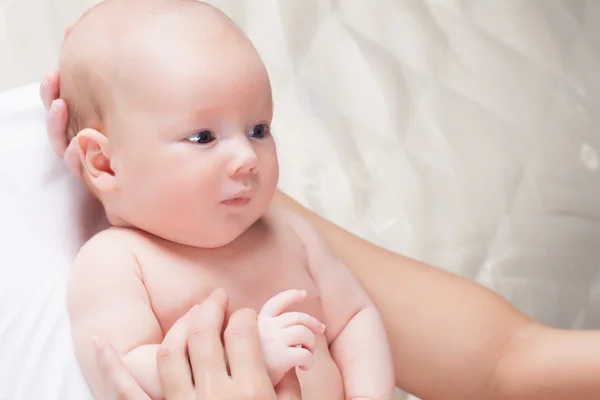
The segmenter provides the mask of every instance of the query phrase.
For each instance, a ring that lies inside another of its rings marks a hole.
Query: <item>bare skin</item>
[[[335,252],[349,267],[380,310],[390,339],[395,367],[396,384],[403,389],[427,400],[532,399],[597,399],[600,392],[600,382],[597,378],[600,367],[600,333],[596,331],[562,331],[541,325],[525,316],[498,295],[468,280],[383,249],[340,228],[302,206],[281,192],[277,192],[273,201],[282,207],[300,214],[312,222],[329,242]],[[41,86],[41,96],[47,111],[48,134],[58,155],[64,158],[69,169],[76,175],[82,173],[74,149],[67,151],[66,127],[67,105],[59,98],[58,73],[52,72],[47,75]]]
[[[261,351],[256,321],[257,314],[249,309],[242,309],[234,313],[229,319],[225,328],[226,311],[228,299],[224,292],[214,292],[204,301],[178,320],[165,338],[158,351],[157,364],[166,400],[219,400],[223,399],[250,400],[300,400],[303,396],[294,370],[290,371],[281,381],[276,388],[272,386]],[[124,400],[150,400],[148,394],[143,391],[122,361],[114,347],[101,337],[95,337],[95,350],[102,381],[108,392],[108,398]],[[236,372],[231,376],[224,367],[224,352],[228,354],[231,370]],[[216,385],[206,385],[205,379],[219,383]],[[221,341],[221,334],[224,330],[225,345]],[[206,388],[212,388],[212,392],[207,392]]]
[[[240,29],[219,10],[196,0],[108,0],[95,6],[78,21],[65,43],[60,56],[61,92],[73,111],[70,128],[86,185],[102,204],[112,227],[92,237],[79,251],[68,283],[68,305],[77,359],[97,399],[107,398],[100,379],[90,338],[99,333],[111,343],[139,384],[154,399],[164,399],[156,363],[157,351],[180,317],[219,287],[230,293],[228,314],[247,307],[259,314],[256,322],[272,386],[277,386],[289,370],[297,368],[304,399],[391,400],[393,396],[393,369],[387,337],[376,308],[344,264],[329,249],[327,243],[305,219],[271,204],[279,174],[275,141],[270,131],[273,109],[269,77],[257,51]]]

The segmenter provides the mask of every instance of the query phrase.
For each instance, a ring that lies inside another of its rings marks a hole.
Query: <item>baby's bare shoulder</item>
[[[73,269],[74,273],[82,269],[87,270],[100,268],[107,273],[115,270],[121,273],[127,273],[127,271],[131,271],[135,272],[137,268],[137,263],[135,255],[137,249],[141,247],[143,241],[146,240],[142,234],[134,230],[124,228],[112,227],[98,233],[91,238],[81,247],[76,258]]]
[[[92,236],[82,247],[80,252],[92,252],[105,251],[121,253],[122,252],[135,252],[137,247],[151,245],[152,240],[147,235],[140,231],[133,229],[117,227],[111,227]]]
[[[142,302],[147,301],[147,295],[143,282],[143,276],[135,254],[135,248],[139,239],[135,231],[118,228],[110,228],[95,235],[82,246],[76,258],[70,274],[67,290],[69,312],[72,319],[85,320],[96,312],[105,313],[104,305],[119,298],[120,307],[128,306],[133,302]],[[94,318],[100,318],[96,314]]]

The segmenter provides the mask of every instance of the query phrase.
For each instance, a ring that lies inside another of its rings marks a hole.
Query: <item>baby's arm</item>
[[[308,258],[309,270],[320,292],[326,327],[326,333],[332,356],[340,369],[344,383],[346,399],[354,399],[392,400],[394,396],[394,374],[390,348],[383,323],[376,308],[350,272],[341,261],[336,258],[325,241],[307,221],[295,216],[290,216],[292,225],[304,244]]]
[[[68,286],[68,304],[76,352],[79,363],[92,391],[97,399],[107,398],[99,378],[92,339],[94,335],[100,335],[113,345],[143,389],[154,398],[162,398],[162,392],[156,366],[156,351],[163,338],[161,328],[153,312],[135,256],[127,245],[129,237],[122,231],[111,229],[96,236],[83,246],[76,259]]]

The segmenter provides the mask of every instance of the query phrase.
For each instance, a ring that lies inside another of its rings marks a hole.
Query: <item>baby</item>
[[[290,368],[297,368],[304,399],[320,400],[347,399],[392,399],[394,386],[391,358],[386,333],[374,305],[344,265],[334,255],[312,226],[298,216],[270,206],[278,182],[278,159],[270,127],[273,110],[271,88],[266,69],[251,42],[231,20],[212,6],[193,0],[107,0],[88,11],[72,29],[60,56],[61,94],[70,109],[68,133],[75,141],[87,186],[102,203],[112,226],[86,242],[77,256],[69,284],[68,302],[78,360],[96,398],[103,398],[91,338],[97,333],[113,344],[142,387],[154,398],[163,398],[156,366],[156,350],[175,321],[219,287],[230,295],[229,312],[248,306],[260,313],[257,321],[267,368],[274,386]]]

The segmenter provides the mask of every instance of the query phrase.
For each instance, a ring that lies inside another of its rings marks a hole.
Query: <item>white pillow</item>
[[[33,85],[0,94],[0,134],[3,142],[0,149],[0,394],[2,400],[40,399],[49,400],[84,400],[92,398],[74,356],[65,299],[65,286],[71,264],[81,244],[103,225],[103,216],[98,206],[78,181],[66,169],[53,151],[45,133],[43,108],[38,95],[38,85]]]

